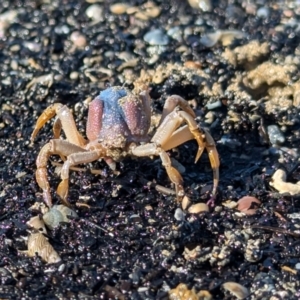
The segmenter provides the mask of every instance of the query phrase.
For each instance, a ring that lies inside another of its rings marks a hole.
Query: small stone
[[[97,22],[103,21],[103,10],[101,6],[97,4],[94,4],[90,6],[86,9],[86,12],[85,12],[88,17],[94,21]]]
[[[168,45],[169,41],[169,39],[167,35],[160,29],[156,29],[151,31],[150,31],[144,35],[144,40],[151,45],[158,45],[162,46],[164,45]]]
[[[277,125],[269,125],[267,128],[267,130],[270,142],[273,145],[281,144],[284,143],[285,139],[285,137],[283,133],[281,131]]]
[[[177,221],[183,221],[185,217],[185,215],[181,209],[179,208],[177,208],[175,212],[174,216]]]
[[[128,4],[124,3],[117,3],[115,4],[114,4],[110,6],[110,10],[113,14],[120,15],[126,13],[126,11],[130,6]]]
[[[83,48],[87,45],[87,41],[85,36],[81,33],[79,31],[75,31],[70,35],[70,39],[77,48]]]
[[[188,209],[189,214],[190,213],[197,214],[204,212],[208,212],[209,210],[209,208],[207,204],[203,203],[198,203],[193,205]]]
[[[75,71],[74,71],[70,73],[70,79],[73,80],[77,80],[79,77],[79,73]]]

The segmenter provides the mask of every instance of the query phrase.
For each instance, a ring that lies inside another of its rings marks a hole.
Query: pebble
[[[32,42],[24,42],[23,45],[25,47],[31,51],[36,52],[40,52],[42,48],[41,44]]]
[[[92,19],[93,21],[98,22],[103,21],[103,10],[101,6],[97,4],[93,4],[87,8],[85,12],[88,18]]]
[[[144,35],[144,41],[145,41],[151,45],[157,45],[161,46],[168,45],[169,41],[169,39],[167,35],[160,29],[155,29],[148,32]]]
[[[175,210],[174,217],[177,221],[184,221],[185,215],[183,211],[181,210],[183,209],[178,208]]]
[[[188,212],[191,213],[196,214],[204,212],[208,212],[209,210],[209,208],[207,204],[203,203],[198,203],[196,204],[195,204],[190,207],[189,206]]]
[[[79,77],[79,73],[75,71],[74,71],[70,73],[70,79],[73,80],[77,80]]]
[[[77,48],[83,48],[87,45],[87,41],[85,36],[81,33],[79,31],[75,31],[70,35],[70,39]]]
[[[0,15],[0,38],[2,38],[5,36],[5,32],[10,26],[10,24],[14,22],[18,15],[18,11],[16,10],[9,10],[1,14]]]
[[[126,13],[126,11],[130,6],[128,4],[124,3],[116,3],[110,6],[110,11],[114,14],[120,15]]]
[[[60,35],[65,34],[65,35],[69,34],[70,30],[69,26],[65,25],[59,25],[61,26],[56,26],[54,30],[55,32],[56,33]]]
[[[209,110],[212,110],[222,106],[222,102],[219,100],[215,101],[216,102],[206,104],[206,108]]]
[[[189,3],[191,7],[202,10],[204,12],[208,12],[212,11],[212,4],[211,0],[188,0]]]
[[[272,145],[281,144],[285,142],[285,137],[283,133],[281,132],[280,128],[276,125],[269,125],[267,128],[267,130],[270,142]]]
[[[167,35],[173,38],[173,39],[179,41],[177,42],[181,42],[183,40],[182,35],[182,31],[179,26],[178,26],[170,28],[167,32]]]
[[[270,10],[266,7],[262,7],[258,9],[256,13],[257,17],[265,19],[269,17],[270,13]]]

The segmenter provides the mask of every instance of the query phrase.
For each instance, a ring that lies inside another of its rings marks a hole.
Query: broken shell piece
[[[39,231],[45,234],[47,234],[47,232],[46,230],[44,221],[39,217],[41,216],[37,216],[33,217],[26,223],[29,227]]]
[[[38,232],[39,233],[31,233],[29,237],[28,238],[28,251],[26,251],[26,252],[29,257],[34,257],[37,253],[42,259],[44,261],[50,264],[51,263],[56,263],[61,261],[61,259],[58,254],[51,245],[48,241],[48,240],[42,233]]]
[[[51,229],[53,229],[58,226],[62,222],[69,222],[69,216],[76,218],[78,216],[75,211],[74,211],[67,207],[63,205],[54,205],[50,210],[43,215],[43,219],[46,225]]]
[[[245,196],[238,200],[238,204],[237,209],[247,215],[251,215],[255,214],[257,209],[260,205],[261,204],[260,200],[254,197],[250,196]]]
[[[270,181],[270,185],[276,189],[280,193],[288,193],[291,195],[295,195],[300,194],[300,182],[294,183],[296,184],[292,183],[286,182],[286,172],[283,170],[279,169],[273,174],[272,179],[272,181]]]
[[[208,212],[209,210],[209,208],[207,204],[203,203],[198,203],[196,204],[195,204],[190,207],[189,206],[188,212],[191,213],[196,214],[204,212]]]
[[[241,285],[237,283],[233,282],[227,282],[223,284],[223,288],[228,291],[236,297],[238,298],[236,299],[243,299],[247,297],[248,297],[249,293],[248,289]]]

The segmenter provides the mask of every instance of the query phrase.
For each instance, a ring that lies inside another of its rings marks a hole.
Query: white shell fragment
[[[50,264],[51,263],[56,263],[61,261],[61,259],[58,254],[51,245],[48,241],[48,240],[42,233],[38,232],[39,233],[31,233],[28,238],[28,251],[26,252],[29,257],[34,257],[37,253],[42,259],[44,261]]]
[[[238,298],[236,299],[246,299],[244,298],[248,297],[249,293],[248,289],[241,285],[235,282],[227,282],[223,284],[223,288],[228,291],[236,297]]]
[[[274,174],[272,177],[272,182],[271,180],[270,185],[276,189],[279,193],[288,193],[291,195],[295,195],[300,194],[300,182],[294,183],[296,184],[292,183],[286,182],[286,173],[284,170],[280,169],[278,169]]]

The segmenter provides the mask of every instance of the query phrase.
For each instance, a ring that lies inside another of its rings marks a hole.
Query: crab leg
[[[132,150],[132,154],[136,156],[144,156],[159,155],[166,170],[170,180],[175,184],[177,198],[179,202],[184,195],[183,184],[183,180],[179,172],[171,165],[171,161],[168,155],[164,149],[164,144],[172,135],[175,130],[180,126],[184,119],[179,115],[182,113],[189,114],[181,111],[180,112],[174,111],[167,115],[163,122],[159,127],[156,133],[151,140],[151,143],[145,145],[141,145],[133,149]]]
[[[59,185],[57,189],[57,193],[66,205],[70,205],[69,204],[67,200],[69,184],[69,172],[71,167],[81,164],[95,161],[101,157],[105,156],[105,150],[100,150],[87,151],[83,152],[84,150],[83,148],[81,152],[74,153],[69,155],[63,165],[61,171],[61,178],[62,180]]]
[[[62,128],[62,124],[60,119],[57,117],[53,123],[53,129],[54,139],[59,139],[60,137],[61,132]]]
[[[39,186],[43,191],[43,198],[46,204],[50,207],[52,206],[52,201],[50,193],[50,187],[47,176],[47,164],[50,156],[55,154],[65,156],[67,156],[75,152],[82,152],[86,150],[82,148],[63,140],[54,139],[42,147],[40,151],[36,161],[37,168],[36,175],[36,180]]]
[[[161,119],[159,124],[160,126],[166,117],[168,115],[174,111],[177,106],[178,106],[184,111],[190,115],[194,118],[196,117],[194,112],[187,101],[181,97],[177,95],[172,95],[166,99],[163,110]]]
[[[219,160],[214,141],[208,131],[204,130],[204,135],[199,130],[197,124],[191,115],[184,111],[173,111],[166,116],[149,144],[139,146],[133,149],[132,150],[133,155],[140,156],[144,156],[159,155],[161,158],[170,179],[176,185],[176,193],[179,200],[183,195],[182,178],[178,171],[173,166],[172,168],[170,159],[165,151],[181,144],[193,138],[197,141],[199,148],[196,156],[195,163],[200,158],[205,148],[207,149],[210,161],[213,169],[214,181],[213,193],[215,195],[219,178],[219,174],[218,170],[219,166]],[[187,126],[177,129],[183,122],[187,122]]]
[[[183,181],[182,177],[178,171],[171,165],[171,160],[167,153],[160,147],[155,143],[153,143],[155,142],[144,145],[137,146],[137,147],[132,149],[132,154],[136,156],[151,156],[153,155],[160,156],[162,163],[166,170],[169,178],[171,182],[175,183],[176,195],[179,202],[184,195],[183,185]]]
[[[78,131],[72,114],[70,110],[66,106],[59,103],[55,103],[47,108],[41,115],[38,119],[35,127],[33,132],[31,136],[31,142],[33,142],[36,136],[40,130],[45,124],[45,123],[56,115],[60,120],[61,124],[55,122],[53,130],[56,135],[60,133],[61,128],[63,129],[69,142],[78,146],[83,146],[87,143],[80,133]]]
[[[203,129],[205,133],[205,137],[206,143],[205,147],[208,153],[208,155],[212,169],[213,169],[213,183],[214,181],[212,195],[214,195],[216,194],[219,181],[219,168],[220,164],[219,157],[214,140],[210,134],[207,129]]]
[[[220,165],[218,153],[216,149],[215,143],[213,139],[207,129],[203,129],[204,133],[202,136],[203,143],[199,145],[200,152],[200,156],[198,151],[198,156],[200,157],[203,151],[205,146],[207,151],[211,166],[213,170],[213,181],[214,181],[212,194],[215,195],[217,188],[219,180],[219,165]],[[167,142],[163,146],[164,150],[166,151],[176,147],[194,138],[193,134],[190,131],[188,125],[181,127],[175,131]]]
[[[177,129],[171,136],[164,144],[163,147],[165,151],[167,151],[176,147],[190,140],[194,139],[194,137],[192,133],[190,131],[187,125],[186,125]]]

